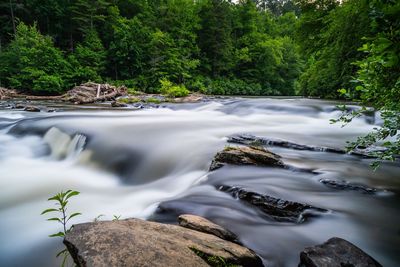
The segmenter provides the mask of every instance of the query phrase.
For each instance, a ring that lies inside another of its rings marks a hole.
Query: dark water
[[[242,242],[260,255],[268,266],[297,266],[300,251],[305,247],[321,243],[334,236],[342,237],[356,244],[386,266],[398,266],[400,262],[400,200],[398,196],[400,185],[400,164],[386,163],[375,173],[367,165],[372,161],[355,156],[272,147],[270,149],[283,157],[284,162],[293,166],[313,170],[315,174],[279,169],[248,167],[225,167],[211,173],[207,172],[212,156],[226,145],[226,136],[239,133],[250,133],[260,136],[285,139],[302,144],[342,148],[346,141],[371,130],[379,120],[372,117],[360,118],[345,129],[328,122],[339,115],[334,103],[314,100],[292,99],[227,99],[221,101],[198,104],[172,105],[165,108],[136,111],[106,110],[91,109],[50,113],[30,113],[8,110],[0,111],[0,231],[0,266],[54,266],[58,263],[54,258],[55,253],[61,246],[57,239],[52,240],[46,236],[59,229],[38,214],[50,205],[46,200],[49,196],[61,190],[72,189],[80,191],[81,195],[71,201],[71,210],[84,213],[76,222],[90,221],[103,213],[102,219],[109,220],[114,216],[147,218],[174,224],[178,213],[191,213],[204,216],[236,233]],[[267,218],[258,210],[215,188],[221,184],[241,187],[278,198],[305,203],[330,211],[300,224],[277,222]],[[319,183],[322,178],[360,183],[382,190],[378,194],[370,195],[352,191],[338,191]]]

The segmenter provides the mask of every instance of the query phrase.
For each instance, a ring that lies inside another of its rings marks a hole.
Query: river
[[[385,266],[400,266],[400,163],[384,163],[375,173],[369,168],[371,160],[357,156],[273,147],[268,148],[282,156],[284,162],[296,167],[310,169],[315,173],[268,168],[227,166],[210,173],[208,169],[213,156],[227,145],[227,135],[247,133],[270,138],[279,138],[306,145],[343,148],[347,142],[369,131],[380,122],[379,118],[369,117],[358,118],[349,126],[341,128],[340,124],[330,124],[329,119],[338,117],[340,113],[333,102],[307,99],[229,98],[197,104],[169,104],[164,107],[138,110],[115,110],[99,108],[80,109],[68,107],[52,113],[33,113],[2,108],[0,114],[0,266],[58,266],[54,254],[63,247],[60,239],[47,237],[60,229],[55,223],[46,221],[40,212],[53,206],[46,199],[59,191],[69,189],[77,190],[82,193],[70,201],[70,210],[83,213],[74,222],[92,221],[101,214],[100,220],[111,220],[114,215],[123,218],[135,217],[173,223],[178,213],[191,213],[203,216],[229,229],[238,235],[242,242],[261,256],[267,266],[297,266],[300,252],[303,248],[321,243],[334,236],[345,238],[360,247]],[[275,197],[305,203],[329,210],[329,212],[300,224],[268,220],[252,207],[215,188],[217,184],[240,186]],[[350,181],[381,189],[380,193],[372,195],[354,191],[343,191],[330,188],[318,182],[322,178]],[[157,207],[161,204],[169,209],[163,212]]]

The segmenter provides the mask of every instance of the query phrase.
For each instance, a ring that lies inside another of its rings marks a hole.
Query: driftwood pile
[[[0,87],[0,100],[3,100],[15,97],[17,95],[19,94],[15,91],[15,90],[3,88],[4,87]]]
[[[124,86],[118,87],[107,84],[99,84],[91,82],[86,83],[78,86],[76,86],[71,90],[66,93],[63,97],[64,100],[72,102],[76,104],[84,104],[98,102],[106,101],[115,100],[116,97],[122,96],[127,94],[127,88]]]

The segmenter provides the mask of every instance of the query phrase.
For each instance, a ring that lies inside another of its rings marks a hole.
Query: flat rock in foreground
[[[273,153],[262,147],[257,147],[253,146],[249,147],[235,147],[229,146],[224,149],[216,154],[212,162],[210,167],[210,171],[215,170],[225,165],[225,164],[242,165],[267,166],[268,167],[285,167],[279,155]]]
[[[381,265],[374,259],[359,248],[351,243],[345,240],[340,238],[335,237],[330,239],[322,245],[318,245],[313,247],[306,248],[300,255],[300,267],[368,267],[381,267]]]
[[[179,225],[183,227],[191,229],[205,233],[211,234],[226,240],[237,243],[239,242],[237,236],[219,225],[212,222],[202,217],[194,215],[188,214],[183,214],[178,217]]]
[[[128,219],[128,220],[87,223],[75,225],[71,231],[66,236],[64,241],[77,266],[112,267],[116,266],[145,267],[170,267],[179,266],[204,267],[209,266],[203,258],[207,257],[222,258],[226,262],[243,266],[263,266],[262,262],[254,252],[237,244],[222,239],[215,236],[174,225],[170,225],[136,219]]]

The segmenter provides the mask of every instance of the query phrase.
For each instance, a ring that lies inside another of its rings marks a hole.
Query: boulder
[[[127,104],[115,101],[114,100],[111,104],[111,107],[127,107]]]
[[[327,211],[327,210],[306,204],[295,202],[277,198],[270,196],[257,193],[240,187],[223,185],[218,185],[220,186],[216,186],[217,190],[228,193],[234,197],[252,206],[256,208],[262,212],[267,218],[274,221],[283,222],[300,223],[304,222],[307,218],[315,216]]]
[[[300,255],[300,267],[381,267],[381,265],[374,259],[359,248],[353,244],[345,240],[340,238],[335,237],[330,239],[326,242],[321,245],[316,246],[307,248],[302,251]]]
[[[98,102],[115,100],[115,98],[127,94],[127,88],[123,86],[119,87],[114,86],[107,84],[100,84],[89,82],[81,85],[76,86],[71,90],[66,93],[63,97],[64,100],[72,102],[76,104],[82,104]]]
[[[136,219],[126,219],[128,220],[94,222],[75,225],[65,236],[64,242],[77,266],[93,266],[100,267],[127,266],[150,267],[181,266],[208,267],[207,259],[222,259],[226,263],[252,267],[263,266],[261,259],[252,251],[240,245],[227,241],[215,236],[174,225],[170,225]]]
[[[378,192],[379,192],[379,190],[375,188],[365,186],[365,185],[347,182],[347,181],[340,180],[342,181],[335,180],[325,179],[321,179],[318,181],[330,188],[336,189],[337,190],[356,191],[366,194],[374,194]]]
[[[188,214],[183,214],[185,215],[180,215],[178,218],[179,225],[183,227],[210,234],[214,235],[225,240],[231,241],[232,242],[239,243],[237,236],[231,232],[220,226],[202,217],[194,215]]]
[[[39,108],[35,106],[25,106],[24,109],[24,111],[33,112],[40,112],[40,108]]]
[[[265,166],[272,167],[284,167],[284,165],[280,158],[280,156],[271,152],[264,148],[252,146],[253,147],[232,147],[230,146],[219,152],[216,154],[212,162],[210,167],[210,171],[218,169],[226,164],[243,165]]]

